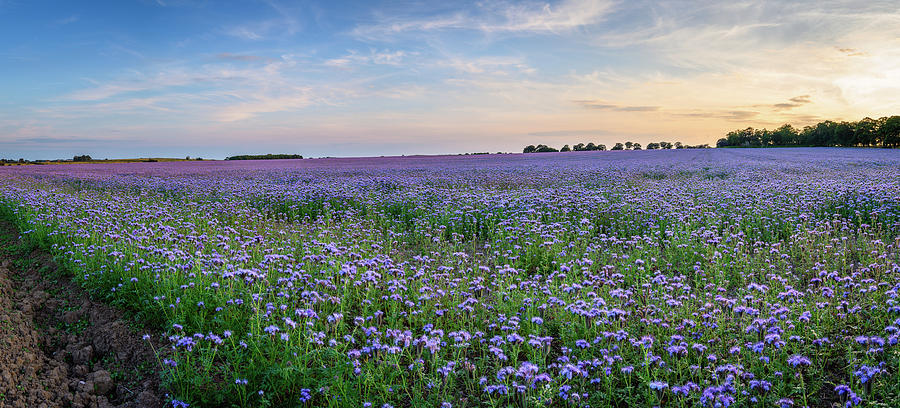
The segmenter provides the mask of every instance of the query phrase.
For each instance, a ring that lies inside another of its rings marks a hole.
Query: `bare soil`
[[[58,268],[46,252],[30,248],[21,241],[17,229],[7,222],[0,220],[0,407],[162,407],[157,358],[150,343],[142,339],[143,332],[134,321],[126,319],[119,310],[92,300],[83,289]]]

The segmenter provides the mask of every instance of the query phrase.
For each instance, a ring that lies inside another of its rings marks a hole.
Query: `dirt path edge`
[[[8,221],[0,219],[0,407],[77,407],[144,407],[155,408],[163,406],[158,363],[153,348],[133,322],[128,321],[119,310],[92,300],[84,290],[61,271],[47,252],[28,246],[19,236],[18,230]]]

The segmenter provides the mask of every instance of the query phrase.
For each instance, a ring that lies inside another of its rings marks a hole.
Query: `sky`
[[[249,1],[157,0],[74,1],[0,0],[0,158],[53,159],[87,153],[96,158],[187,156],[213,158],[252,153],[293,153],[316,157],[520,151],[524,145],[669,141],[712,144],[727,131],[748,126],[773,128],[787,122],[799,127],[825,120],[854,120],[900,113],[900,8],[895,0],[843,1],[655,1],[573,0],[551,1]]]

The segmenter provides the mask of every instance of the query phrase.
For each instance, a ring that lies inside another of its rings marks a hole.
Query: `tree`
[[[659,145],[661,149],[670,149],[673,147],[672,143],[663,141],[664,142],[660,142]]]
[[[772,144],[772,132],[764,128],[765,129],[757,129],[754,133],[754,141],[758,143],[757,146],[768,146]]]
[[[799,141],[798,138],[798,133],[796,129],[789,124],[785,124],[772,132],[771,137],[772,146],[784,146],[797,145]]]
[[[635,143],[631,146],[633,146],[633,150],[641,150],[641,144],[637,143]]]
[[[607,149],[606,146],[607,145],[601,144],[597,146],[597,150],[601,151],[605,151]]]
[[[900,147],[900,116],[893,116],[889,117],[885,117],[879,127],[878,132],[882,143],[882,147],[890,148],[895,147]]]
[[[835,128],[837,127],[837,123],[829,120],[827,121],[818,123],[815,127],[813,133],[813,141],[815,146],[834,146],[834,142]]]
[[[226,160],[265,160],[288,159],[301,159],[304,157],[302,155],[294,154],[263,154],[261,155],[241,155],[226,157],[225,161]]]
[[[647,149],[650,150],[660,149],[660,144],[653,142],[649,143],[648,142]]]
[[[846,122],[839,122],[834,129],[834,133],[833,138],[834,144],[847,147],[856,145],[856,140],[854,128],[853,124]]]
[[[731,131],[726,135],[728,146],[742,146],[746,147],[751,146],[760,146],[761,142],[759,138],[759,134],[753,127],[749,127],[745,129]]]
[[[76,162],[87,162],[92,160],[91,156],[89,155],[77,155],[73,157],[73,161]]]
[[[622,143],[616,143],[612,148],[611,150],[623,150],[624,147]]]
[[[573,150],[576,151],[583,151],[585,150],[585,146],[584,143],[578,143],[573,146]]]
[[[867,117],[855,122],[842,121],[838,122],[827,120],[811,125],[805,126],[802,130],[798,130],[789,124],[785,124],[773,131],[762,129],[747,128],[728,132],[725,137],[718,140],[716,147],[775,146],[842,146],[846,147],[855,146],[873,147],[877,146],[889,148],[900,147],[900,116],[892,116],[875,119]]]
[[[627,141],[625,144],[625,148],[629,150],[632,149],[633,143],[631,141]]]
[[[684,148],[683,144],[679,141],[678,141],[674,143],[674,144],[675,149],[682,149]]]
[[[571,150],[568,144],[565,144],[560,150],[560,152],[567,152],[571,151]]]
[[[585,150],[588,151],[593,151],[597,150],[597,148],[593,142],[589,142],[585,147]]]
[[[532,145],[528,145],[523,149],[523,153],[534,153],[536,150],[536,146]]]
[[[857,122],[856,122],[854,131],[857,143],[863,146],[871,146],[875,145],[877,138],[878,122],[872,118],[866,117]]]
[[[539,153],[554,152],[558,152],[558,150],[554,148],[542,144],[538,144],[534,152]]]

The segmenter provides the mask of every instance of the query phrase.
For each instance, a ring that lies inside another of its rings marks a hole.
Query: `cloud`
[[[313,99],[309,92],[301,92],[296,95],[273,96],[266,94],[260,94],[247,97],[247,101],[230,105],[219,110],[214,114],[214,119],[223,122],[233,122],[248,119],[262,113],[267,113],[291,110],[308,106],[313,103]]]
[[[648,112],[657,111],[661,108],[658,106],[622,106],[605,102],[592,100],[574,100],[573,102],[589,109],[608,110],[623,112]]]
[[[900,14],[895,3],[883,1],[869,2],[864,6],[847,2],[794,1],[790,2],[729,2],[672,0],[658,3],[636,3],[630,10],[633,21],[597,35],[594,43],[599,46],[617,49],[640,49],[642,53],[651,53],[658,64],[695,70],[726,72],[730,70],[800,72],[801,68],[816,76],[813,71],[832,70],[836,67],[829,62],[837,57],[831,54],[837,49],[845,57],[851,54],[860,57],[869,46],[884,49],[879,43],[896,39],[900,32]],[[824,63],[811,70],[811,62],[817,59]],[[832,44],[843,44],[839,48]]]
[[[301,31],[302,26],[294,11],[280,2],[272,0],[266,0],[264,1],[278,16],[259,21],[247,23],[225,28],[224,31],[227,35],[249,41],[257,41],[266,40],[276,37],[281,38],[294,35]]]
[[[221,53],[216,55],[217,58],[223,60],[235,61],[244,62],[269,61],[270,59],[264,57],[253,55],[244,55],[228,53]]]
[[[63,100],[76,101],[98,101],[125,94],[144,91],[164,89],[192,84],[199,80],[205,79],[203,75],[192,74],[184,70],[165,70],[149,75],[142,72],[134,72],[129,78],[102,83],[91,79],[85,79],[96,86],[69,93],[62,98]]]
[[[378,51],[374,49],[370,49],[369,54],[362,54],[355,50],[351,50],[344,56],[337,58],[326,60],[323,64],[330,67],[347,68],[354,65],[368,65],[366,64],[400,66],[405,57],[409,55],[407,52],[400,50],[387,50]]]
[[[17,139],[12,143],[41,144],[73,144],[96,143],[109,143],[129,141],[133,141],[134,140],[118,139],[85,138],[72,138],[50,137],[32,137],[30,138],[23,138]]]
[[[74,23],[80,20],[80,16],[76,14],[54,21],[54,25],[60,26],[69,24]]]
[[[803,125],[814,124],[827,119],[819,115],[805,114],[788,114],[786,116],[791,123],[798,125]],[[840,118],[834,117],[826,118],[832,120],[838,119]],[[857,118],[853,120],[861,119],[862,118]]]
[[[507,75],[514,72],[518,73],[533,74],[537,71],[524,62],[521,58],[513,57],[484,57],[468,58],[461,56],[453,56],[442,60],[439,60],[433,64],[439,67],[448,67],[460,72],[470,74],[484,74],[488,73],[493,74]]]
[[[730,121],[745,121],[757,118],[761,113],[757,111],[753,111],[733,110],[729,111],[725,110],[726,111],[709,111],[699,112],[677,113],[672,113],[673,116],[687,117],[692,118],[715,119],[722,119]]]
[[[587,75],[581,74],[581,90],[573,100],[584,99],[608,111],[621,106],[631,106],[634,101],[651,101],[665,113],[713,128],[727,122],[745,122],[751,126],[807,120],[811,117],[790,113],[798,110],[806,116],[815,110],[815,118],[862,117],[868,115],[885,115],[900,109],[900,100],[888,95],[900,92],[900,12],[894,2],[876,1],[859,4],[840,2],[723,2],[674,0],[670,2],[633,3],[622,13],[611,16],[604,28],[590,32],[594,48],[641,62],[628,66],[612,64],[606,70]],[[786,93],[798,96],[781,101],[771,99]],[[678,126],[689,126],[683,120]]]
[[[623,106],[614,108],[614,110],[625,112],[645,112],[656,111],[661,108],[657,106]]]
[[[485,32],[556,32],[565,31],[597,23],[613,9],[613,2],[598,0],[567,0],[555,6],[545,3],[539,6],[519,3],[520,4],[493,7],[490,14],[504,16],[497,22],[479,22],[479,28]]]
[[[263,34],[249,27],[242,26],[240,27],[235,27],[228,30],[227,33],[232,36],[246,40],[254,41],[261,40],[265,37]]]
[[[562,130],[540,131],[534,132],[528,132],[528,136],[549,137],[570,137],[593,136],[614,136],[619,134],[619,132],[613,132],[606,129],[583,129],[567,130]]]
[[[773,107],[777,110],[788,110],[809,104],[811,103],[810,96],[808,95],[802,95],[796,97],[790,98],[788,102],[774,104]]]
[[[867,55],[866,53],[858,50],[854,48],[837,48],[839,52],[840,51],[848,56],[863,56]]]
[[[400,99],[412,95],[399,93],[389,94],[386,89],[366,87],[364,81],[354,80],[341,83],[305,81],[299,74],[306,68],[289,55],[277,60],[268,60],[263,64],[239,65],[223,63],[198,66],[182,65],[175,67],[161,67],[157,72],[147,73],[141,71],[124,73],[121,78],[104,81],[89,80],[93,86],[69,94],[56,100],[53,105],[44,107],[39,110],[42,115],[63,119],[106,117],[107,121],[117,117],[146,121],[165,113],[170,120],[186,121],[191,123],[232,122],[247,120],[265,113],[296,111],[312,105],[333,105],[342,99],[381,93],[385,97]],[[218,56],[220,60],[257,60],[253,56],[227,54]],[[376,57],[374,61],[384,62]]]
[[[352,32],[355,36],[372,39],[386,39],[403,33],[432,32],[455,30],[478,31],[486,34],[503,33],[560,33],[599,23],[613,10],[614,2],[609,0],[566,0],[556,4],[533,2],[508,2],[478,3],[476,10],[424,17],[413,15],[403,10],[395,10],[390,13],[379,13],[376,17],[384,23],[358,26]]]

